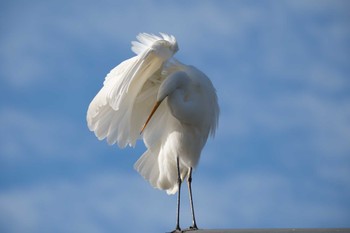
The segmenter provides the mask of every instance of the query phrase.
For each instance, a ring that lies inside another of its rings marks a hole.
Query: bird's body
[[[173,194],[180,190],[179,177],[180,182],[191,175],[193,169],[198,163],[202,149],[206,142],[209,134],[214,134],[217,124],[219,111],[215,89],[206,75],[194,67],[185,65],[176,60],[172,56],[178,49],[177,43],[174,37],[161,33],[161,37],[143,33],[138,36],[139,42],[133,42],[132,50],[138,55],[123,62],[115,68],[107,75],[102,88],[90,104],[87,115],[87,121],[90,130],[95,132],[96,136],[101,140],[106,138],[109,144],[117,143],[122,148],[128,145],[134,146],[137,139],[142,138],[147,148],[145,152],[135,164],[135,169],[154,187],[164,190],[169,194]]]

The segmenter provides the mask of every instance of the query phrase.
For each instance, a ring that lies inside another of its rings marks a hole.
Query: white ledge
[[[350,228],[280,228],[282,229],[275,228],[277,229],[271,228],[273,229],[206,229],[190,230],[186,229],[181,231],[177,231],[174,233],[350,233]]]

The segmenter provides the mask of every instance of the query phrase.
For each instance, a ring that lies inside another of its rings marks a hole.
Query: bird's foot
[[[190,226],[190,227],[182,231],[183,232],[195,231],[199,229],[198,228],[195,224],[194,226]]]
[[[198,230],[198,227],[195,225],[191,226],[189,228],[182,230],[179,228],[177,228],[171,232],[169,233],[184,233]]]
[[[181,227],[177,226],[176,229],[169,233],[183,233],[183,231],[179,228]]]

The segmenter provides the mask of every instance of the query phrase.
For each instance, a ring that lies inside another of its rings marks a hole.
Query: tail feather
[[[157,158],[157,154],[159,153],[153,153],[148,149],[136,162],[134,165],[135,170],[137,170],[146,180],[150,182],[150,183],[153,187],[158,188],[157,183],[159,175],[159,168]]]
[[[149,148],[136,162],[134,166],[135,170],[136,170],[155,188],[159,189],[164,190],[169,194],[175,194],[178,190],[177,180],[176,176],[170,175],[170,173],[165,171],[161,164],[159,164],[159,151],[153,153]],[[167,170],[177,170],[174,167],[170,168],[170,163]]]

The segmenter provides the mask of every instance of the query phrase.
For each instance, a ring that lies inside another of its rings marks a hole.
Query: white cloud
[[[9,26],[4,30],[1,44],[3,65],[2,69],[7,81],[13,86],[21,87],[54,78],[51,71],[64,64],[78,61],[74,60],[76,55],[70,51],[79,46],[84,46],[86,51],[103,48],[109,45],[112,51],[118,46],[124,51],[129,51],[130,41],[134,39],[137,33],[145,31],[155,33],[162,31],[175,34],[180,42],[180,49],[179,56],[208,70],[213,69],[223,69],[218,67],[207,68],[207,63],[203,59],[208,59],[209,55],[216,56],[211,60],[220,60],[227,64],[234,64],[229,61],[243,55],[248,51],[255,48],[257,44],[262,43],[264,47],[255,54],[262,58],[259,63],[266,62],[267,70],[277,71],[279,75],[288,69],[290,59],[286,59],[286,54],[296,54],[303,55],[306,48],[303,44],[303,40],[297,32],[291,14],[282,3],[270,4],[258,4],[238,3],[225,5],[206,2],[185,7],[181,4],[163,3],[156,1],[140,1],[135,4],[106,1],[98,6],[94,2],[78,1],[68,2],[53,1],[44,3],[34,2],[19,8],[13,3],[6,15]],[[334,38],[333,34],[339,34],[342,39],[348,25],[336,23],[327,29],[317,27],[317,24],[309,27],[310,31],[322,41],[322,45],[328,45],[328,38]],[[320,4],[289,1],[287,3],[298,10],[306,9],[316,16],[324,11],[311,11],[311,6]],[[324,1],[323,10],[331,7],[335,13],[342,9],[342,5]],[[325,37],[320,36],[319,32],[324,32],[329,36]],[[324,46],[328,51],[333,52],[330,46]],[[342,51],[337,49],[336,57]],[[340,25],[340,29],[332,30]],[[244,65],[242,61],[238,66]],[[71,70],[74,66],[68,66]]]
[[[19,162],[21,163],[36,160],[49,159],[58,159],[62,160],[67,159],[80,159],[85,156],[86,158],[91,152],[91,148],[88,143],[84,143],[88,135],[88,130],[84,131],[86,134],[82,133],[80,128],[68,119],[58,115],[53,115],[49,113],[32,113],[14,108],[2,108],[0,114],[1,130],[3,133],[0,144],[1,160],[5,163],[10,163],[14,165]]]
[[[141,1],[136,4],[107,1],[97,5],[93,2],[72,1],[63,3],[50,1],[42,3],[31,2],[7,14],[9,27],[5,28],[1,41],[1,76],[12,89],[23,88],[35,92],[37,84],[43,82],[45,87],[62,80],[75,79],[80,83],[86,83],[86,75],[95,70],[95,63],[85,62],[86,57],[97,56],[95,52],[100,51],[98,60],[114,57],[118,60],[127,59],[124,55],[138,32],[167,32],[176,35],[180,45],[178,57],[203,69],[212,79],[218,90],[222,111],[217,138],[207,146],[199,169],[206,172],[195,186],[199,224],[208,227],[236,227],[271,226],[277,221],[287,227],[306,226],[314,227],[323,224],[343,225],[349,212],[344,196],[348,193],[348,162],[350,130],[347,93],[349,88],[347,77],[348,55],[344,42],[348,35],[348,21],[333,17],[344,14],[346,8],[331,1],[292,1],[260,4],[236,3],[228,5],[207,1],[200,4],[186,5],[155,1]],[[104,174],[88,177],[83,181],[76,177],[58,182],[40,183],[33,179],[24,185],[16,184],[2,189],[0,196],[1,214],[10,232],[37,232],[55,229],[64,232],[98,232],[108,228],[114,231],[143,229],[167,231],[174,227],[175,199],[153,190],[135,174]],[[9,101],[0,112],[1,130],[3,134],[0,144],[1,162],[24,162],[31,160],[41,161],[45,155],[69,161],[80,156],[87,158],[96,148],[85,137],[94,135],[76,124],[86,120],[69,118],[70,112],[63,108],[60,114],[54,109],[25,111],[19,110],[23,105]],[[269,149],[265,155],[286,173],[254,171],[254,161],[260,159],[261,154],[252,142],[257,138]],[[231,153],[239,143],[253,151],[255,155]],[[325,13],[335,21],[321,27],[316,21]],[[184,224],[189,224],[189,211],[184,207]],[[68,81],[60,90],[75,89]],[[246,166],[246,172],[233,170],[242,164]],[[339,188],[327,192],[330,183],[334,184]],[[129,222],[129,218],[137,218],[137,225]],[[61,105],[71,105],[64,97]],[[300,187],[295,182],[306,180]],[[70,75],[61,76],[61,69]],[[219,175],[213,172],[223,172],[224,178]],[[47,220],[47,225],[41,225],[43,219]],[[253,160],[250,167],[244,164]],[[65,92],[61,95],[77,95]],[[140,211],[140,205],[148,211]],[[223,153],[214,157],[218,150]],[[106,143],[95,141],[106,147]],[[117,177],[128,177],[125,181]]]
[[[83,231],[87,233],[91,232],[114,231],[122,232],[151,231],[167,231],[173,229],[175,222],[175,214],[176,198],[152,188],[138,175],[118,172],[97,173],[79,179],[59,180],[55,182],[35,184],[4,190],[0,194],[0,213],[2,221],[2,227],[10,233],[19,232],[72,232]],[[316,227],[323,226],[318,219],[335,224],[346,217],[346,207],[336,208],[323,200],[312,200],[312,195],[301,201],[298,197],[301,188],[306,188],[307,193],[318,192],[325,192],[326,189],[315,189],[315,187],[295,186],[292,181],[282,175],[256,171],[258,172],[240,173],[233,177],[224,177],[220,179],[196,179],[194,186],[195,207],[199,226],[203,228],[265,227]],[[181,216],[181,225],[186,228],[190,223],[190,214],[185,184],[183,190]]]
[[[348,209],[344,206],[340,206],[336,205],[340,198],[344,198],[344,195],[340,195],[332,190],[327,186],[321,186],[312,179],[306,179],[303,181],[297,181],[285,175],[268,171],[259,171],[247,170],[245,171],[232,171],[232,175],[209,177],[194,177],[194,191],[198,222],[203,228],[274,228],[309,227],[338,227],[345,223],[348,215]]]
[[[225,38],[240,31],[243,25],[257,20],[254,12],[247,6],[244,12],[238,6],[235,14],[227,14],[226,9],[219,5],[207,2],[186,7],[180,4],[166,3],[161,4],[157,1],[141,1],[136,4],[128,4],[111,2],[107,1],[97,6],[94,2],[79,1],[69,2],[32,2],[21,7],[17,7],[16,2],[9,5],[6,17],[9,26],[3,32],[1,47],[3,52],[1,56],[2,64],[2,74],[7,82],[14,88],[32,87],[36,84],[41,82],[48,83],[55,78],[55,70],[60,68],[71,69],[73,74],[78,71],[79,61],[75,60],[77,55],[73,52],[78,48],[88,51],[100,50],[107,46],[113,51],[117,46],[129,52],[130,42],[138,33],[144,31],[153,33],[162,32],[172,33],[179,39],[181,51],[180,56],[186,56],[190,59],[200,60],[204,51],[209,51],[215,46],[208,46],[213,43],[224,53],[227,47]]]
[[[134,175],[119,173],[110,173],[92,174],[82,179],[60,180],[55,182],[34,184],[30,186],[22,186],[18,188],[9,189],[0,193],[0,211],[2,222],[2,229],[6,229],[8,233],[21,232],[87,232],[102,232],[107,231],[130,232],[134,232],[142,230],[151,231],[155,229],[162,230],[171,230],[173,219],[171,214],[175,215],[175,203],[173,198],[169,198],[165,193],[154,191],[152,188],[143,186],[144,182],[136,173]]]

